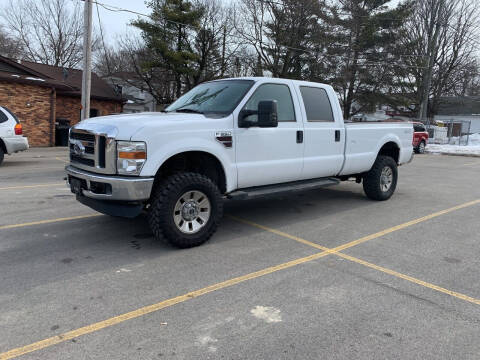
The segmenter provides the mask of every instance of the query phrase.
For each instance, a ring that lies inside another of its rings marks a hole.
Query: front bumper
[[[67,179],[69,186],[72,178],[80,180],[82,185],[80,190],[82,195],[89,198],[100,200],[125,201],[129,202],[149,200],[154,181],[153,177],[140,177],[112,176],[102,175],[79,169],[70,165],[65,168],[68,176]]]
[[[15,136],[13,137],[3,138],[3,141],[6,147],[7,153],[10,154],[15,153],[21,151],[27,150],[29,147],[28,139],[26,137],[20,136]]]

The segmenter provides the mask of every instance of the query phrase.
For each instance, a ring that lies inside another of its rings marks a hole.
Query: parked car
[[[414,131],[413,136],[413,140],[412,144],[415,152],[421,154],[425,153],[425,148],[428,143],[429,136],[428,132],[425,127],[425,125],[419,122],[414,122],[413,125]]]
[[[22,125],[17,118],[8,108],[0,106],[0,166],[4,159],[4,155],[6,154],[10,155],[17,152],[26,150],[29,148],[28,139],[23,136],[23,130]]]
[[[310,189],[331,185],[353,178],[359,183],[363,181],[363,188],[368,198],[376,200],[388,200],[394,192],[397,184],[397,166],[409,162],[413,155],[412,142],[413,128],[411,123],[345,123],[338,99],[331,86],[318,83],[269,78],[237,78],[212,81],[198,85],[177,100],[162,113],[143,113],[98,117],[83,121],[73,127],[70,132],[70,164],[66,169],[69,186],[80,202],[100,212],[116,216],[134,217],[146,210],[150,227],[156,238],[163,239],[178,247],[183,248],[200,245],[209,239],[218,226],[223,213],[223,198],[246,199],[283,192]]]

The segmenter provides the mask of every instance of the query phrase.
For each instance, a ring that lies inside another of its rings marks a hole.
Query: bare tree
[[[11,58],[17,59],[21,57],[23,53],[23,50],[19,41],[8,34],[4,30],[0,25],[0,55]]]
[[[434,113],[440,102],[442,96],[459,94],[465,82],[465,75],[479,72],[475,52],[478,46],[476,33],[480,30],[478,21],[480,14],[474,0],[427,0],[421,2],[417,2],[414,14],[405,25],[409,30],[406,34],[405,41],[411,53],[416,56],[404,60],[410,65],[412,70],[406,77],[405,84],[411,84],[413,93],[412,101],[417,107],[419,117],[424,118]]]
[[[81,61],[82,57],[83,29],[83,23],[81,13],[80,2],[72,2],[65,0],[10,0],[8,6],[2,10],[2,16],[9,30],[18,40],[23,47],[26,59],[33,61],[56,66],[69,67],[77,67]]]

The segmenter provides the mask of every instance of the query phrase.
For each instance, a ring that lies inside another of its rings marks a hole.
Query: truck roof
[[[291,81],[294,83],[299,83],[304,84],[309,83],[319,85],[330,86],[330,85],[323,83],[316,82],[312,82],[306,81],[283,78],[263,77],[237,77],[233,78],[226,78],[214,80],[213,81],[234,80],[251,80],[256,82],[259,81],[263,81],[282,80],[286,80]]]

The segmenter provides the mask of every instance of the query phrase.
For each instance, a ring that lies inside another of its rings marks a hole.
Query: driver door
[[[276,100],[278,105],[278,127],[272,128],[261,128],[257,127],[243,128],[238,128],[238,112],[235,118],[236,124],[236,159],[238,178],[238,188],[244,188],[299,180],[302,172],[304,143],[303,142],[303,125],[298,101],[291,95],[295,92],[290,81],[277,82],[272,78],[272,82],[259,84],[244,105],[240,110],[257,110],[259,101],[270,100]]]

